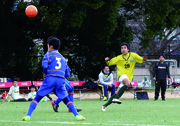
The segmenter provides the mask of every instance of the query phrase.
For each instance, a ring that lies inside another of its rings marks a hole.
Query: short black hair
[[[36,88],[36,86],[35,85],[32,85],[28,88],[32,89],[30,88]]]
[[[125,45],[126,45],[129,50],[130,50],[130,47],[128,43],[121,43],[121,47]]]
[[[160,54],[159,57],[159,59],[162,55],[165,59],[165,55],[164,54]]]
[[[47,44],[48,42],[49,46],[53,46],[54,49],[57,50],[61,47],[60,46],[61,43],[59,39],[55,37],[51,36],[47,39]]]
[[[18,79],[15,75],[12,80],[14,83],[14,81],[18,81]]]

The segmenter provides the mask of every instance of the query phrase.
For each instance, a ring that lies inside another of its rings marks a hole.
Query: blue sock
[[[70,100],[70,101],[74,103],[74,98],[73,94],[69,94],[68,96]]]
[[[31,116],[31,115],[35,109],[37,105],[38,102],[39,104],[39,102],[43,97],[44,96],[39,96],[37,93],[35,97],[33,100],[30,104],[27,115],[25,116]],[[36,102],[33,102],[34,101]]]
[[[68,107],[72,112],[75,116],[79,115],[73,103],[72,103],[68,105]]]
[[[62,100],[61,98],[57,98],[54,103],[58,105]]]
[[[30,116],[30,118],[33,111],[34,111],[37,105],[35,102],[31,102],[26,116]]]
[[[63,99],[64,104],[66,104],[69,109],[75,116],[79,115],[74,105],[69,99],[69,97],[67,97]],[[69,104],[68,105],[68,103],[69,103]]]

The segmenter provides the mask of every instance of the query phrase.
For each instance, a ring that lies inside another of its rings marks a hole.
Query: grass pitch
[[[78,101],[80,100],[75,100],[75,104],[77,108],[81,108],[84,110],[79,113],[87,119],[84,121],[76,121],[74,115],[68,112],[68,110],[64,104],[60,102],[59,113],[55,113],[52,109],[50,101],[39,103],[31,118],[31,121],[27,122],[21,121],[23,116],[25,116],[29,106],[30,102],[12,102],[0,103],[0,126],[48,126],[63,125],[67,126],[78,125],[76,126],[83,125],[93,126],[108,125],[117,125],[143,126],[159,126],[170,125],[168,126],[180,125],[180,110],[179,106],[180,100],[178,97],[173,99],[167,98],[165,102],[160,99],[157,101],[153,101],[153,99],[147,100],[134,100],[130,98],[129,99],[121,99],[122,103],[121,105],[116,104],[112,104],[106,108],[106,111],[104,112],[101,111],[101,107],[105,102],[98,99],[86,100]]]

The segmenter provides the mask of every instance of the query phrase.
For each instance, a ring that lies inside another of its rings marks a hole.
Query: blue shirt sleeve
[[[65,74],[65,78],[69,77],[70,75],[70,71],[71,71],[69,67],[67,66],[69,65],[66,65]]]
[[[45,54],[43,60],[42,61],[43,73],[46,74],[47,74],[48,62],[47,54]]]

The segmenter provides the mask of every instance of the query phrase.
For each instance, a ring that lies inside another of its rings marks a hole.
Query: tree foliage
[[[87,29],[82,29],[78,32],[76,37],[73,37],[66,40],[66,43],[69,43],[69,61],[68,61],[70,66],[74,73],[79,75],[77,76],[80,78],[84,78],[89,76],[97,79],[98,75],[100,71],[104,66],[105,65],[104,58],[107,56],[111,57],[111,58],[120,54],[120,43],[123,42],[130,42],[132,39],[131,29],[127,28],[126,26],[126,22],[124,21],[122,16],[117,17],[118,23],[117,21],[118,26],[110,37],[110,38],[105,39],[97,38],[95,34],[96,33],[87,34],[91,29],[93,26],[88,26],[88,22],[84,22],[83,26],[84,24],[86,28]]]
[[[0,50],[0,61],[1,59],[0,66],[0,76],[3,77],[13,77],[14,75],[20,77],[22,81],[23,80],[31,80],[33,76],[33,72],[30,68],[35,66],[33,65],[32,64],[33,60],[37,59],[32,57],[29,55],[36,55],[36,51],[35,53],[34,50],[32,50],[35,45],[33,41],[34,35],[35,34],[33,26],[34,21],[26,20],[28,19],[26,16],[22,17],[22,12],[24,15],[24,8],[23,11],[19,9],[21,6],[26,7],[25,3],[19,4],[18,9],[14,11],[14,6],[15,0],[10,0],[12,1],[6,0],[2,0],[0,6],[1,10],[0,15],[2,18],[0,26],[1,28],[0,32],[1,34],[0,39],[1,43]]]
[[[179,27],[180,25],[180,10],[179,6],[180,2],[179,0],[170,0],[172,1],[166,0],[153,0],[149,1],[145,0],[135,0],[137,1],[131,0],[126,0],[122,5],[123,11],[124,9],[124,14],[126,18],[128,21],[132,21],[132,27],[134,35],[140,40],[140,45],[143,50],[149,55],[157,55],[164,52],[167,48],[168,45],[173,43],[176,46],[172,48],[171,52],[173,52],[180,48],[178,35],[180,35]]]
[[[60,12],[55,14],[55,9],[53,13],[55,17],[60,16],[62,20],[57,23],[61,23],[57,25],[59,27],[58,31],[53,31],[57,37],[61,39],[62,43],[62,48],[61,46],[60,51],[65,51],[67,55],[65,55],[68,59],[68,63],[74,74],[78,75],[79,79],[84,79],[87,77],[97,78],[100,71],[105,65],[104,60],[105,57],[108,56],[112,57],[120,54],[120,43],[125,42],[129,43],[132,39],[131,28],[126,27],[126,23],[123,17],[118,14],[117,10],[118,6],[123,1],[117,0],[112,1],[78,2],[79,1],[73,2],[65,3],[64,7],[61,3],[61,6],[66,8],[60,9],[59,7]],[[44,7],[48,5],[49,14],[51,13],[50,10],[53,10],[50,8],[56,8],[53,6],[57,6],[58,2],[56,4],[52,3],[40,2],[40,5]],[[49,17],[48,17],[43,20],[49,20]],[[52,27],[48,23],[47,26]]]
[[[47,43],[46,41],[49,36],[55,36],[61,40],[61,46],[59,51],[68,59],[68,63],[74,74],[78,75],[79,79],[84,79],[87,77],[97,78],[100,71],[104,65],[104,59],[106,56],[113,57],[120,54],[120,43],[125,42],[129,43],[132,39],[131,29],[127,27],[123,16],[120,16],[117,11],[118,7],[124,0],[113,0],[109,1],[105,0],[79,1],[81,0],[57,1],[44,1],[42,0],[38,1],[34,0],[30,3],[20,1],[16,9],[18,10],[13,10],[15,0],[3,0],[6,2],[1,5],[3,7],[0,13],[3,20],[0,39],[2,44],[0,48],[0,56],[1,62],[0,66],[1,71],[0,75],[8,77],[15,75],[26,80],[34,79],[40,76],[41,72],[40,66],[41,62],[36,58],[38,51],[33,47],[37,47],[33,41],[35,39],[39,39],[43,40],[43,44],[44,54],[47,50]],[[36,6],[38,10],[38,15],[34,18],[29,18],[25,15],[24,11],[27,5],[32,4]]]

